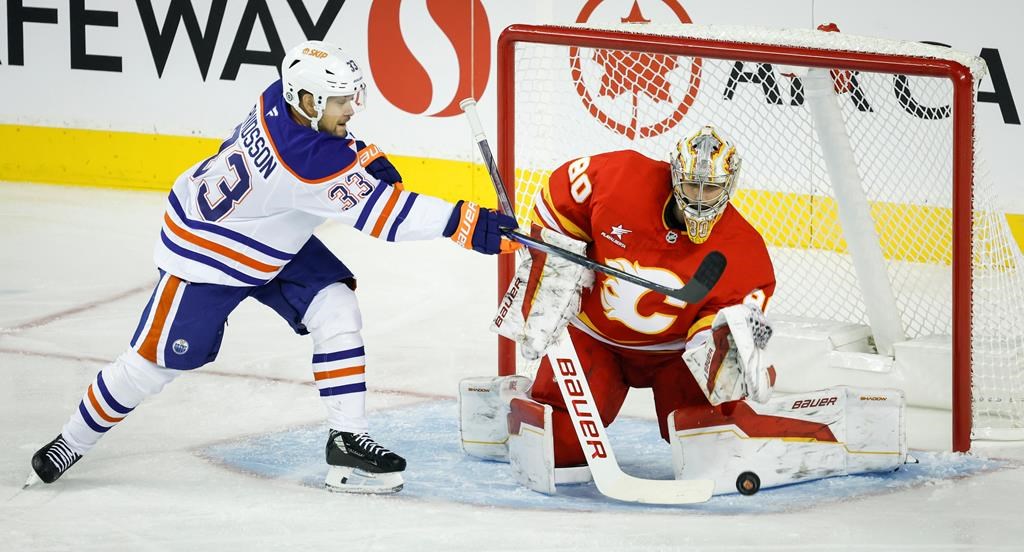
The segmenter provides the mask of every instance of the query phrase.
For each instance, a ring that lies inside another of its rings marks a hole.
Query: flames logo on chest
[[[600,289],[602,305],[607,319],[618,321],[636,332],[651,335],[659,334],[669,329],[679,316],[655,311],[648,314],[639,313],[639,305],[643,297],[653,292],[629,282],[623,281],[607,275]],[[621,258],[604,260],[606,265],[671,288],[683,287],[684,283],[674,272],[658,267],[645,267],[636,262]],[[662,304],[680,309],[686,308],[687,303],[678,299],[663,297]]]

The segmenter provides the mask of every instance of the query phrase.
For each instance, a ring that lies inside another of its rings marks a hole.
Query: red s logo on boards
[[[570,69],[576,90],[588,112],[604,126],[630,139],[647,138],[659,135],[671,129],[683,119],[696,98],[700,85],[701,58],[693,58],[690,62],[688,84],[681,93],[673,95],[669,75],[680,70],[680,59],[675,56],[606,50],[583,49],[572,46],[569,50]],[[640,24],[651,22],[645,16],[638,0],[627,2],[620,0],[587,0],[577,19],[577,23],[588,23],[598,10],[599,19],[593,23],[617,22],[610,17],[618,17],[618,22]],[[666,8],[682,23],[693,23],[678,0],[649,0],[645,5]],[[602,108],[600,99],[610,101],[621,101],[624,94],[632,104],[628,121]],[[645,115],[639,108],[642,95],[646,100],[665,107],[657,110],[657,116]],[[626,75],[627,79],[617,79],[616,75]]]
[[[369,65],[375,82],[382,95],[392,104],[402,110],[414,114],[422,114],[433,104],[434,88],[431,77],[410,49],[400,28],[399,19],[402,0],[374,0],[370,9],[368,21],[368,39]],[[467,97],[479,98],[487,83],[491,59],[491,37],[489,23],[481,0],[460,1],[442,0],[426,0],[425,4],[429,16],[452,45],[456,54],[459,74],[457,88],[449,103],[443,108],[426,116],[445,117],[461,114],[458,102]],[[418,52],[421,57],[432,55],[432,52]]]

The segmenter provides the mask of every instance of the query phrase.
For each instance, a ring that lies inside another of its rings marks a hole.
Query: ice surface
[[[747,514],[792,512],[874,495],[895,492],[1006,468],[1007,462],[959,454],[912,451],[920,463],[907,465],[895,472],[836,478],[764,490],[755,498],[736,494],[719,496],[704,504],[684,506],[657,506],[611,501],[603,497],[593,484],[559,486],[557,495],[548,496],[522,488],[514,481],[507,464],[468,457],[459,449],[456,401],[432,400],[382,411],[375,419],[375,437],[406,457],[411,466],[404,475],[407,485],[399,498],[534,510],[643,512],[669,514]],[[326,471],[322,450],[327,430],[325,424],[314,424],[272,433],[228,441],[200,449],[197,454],[225,467],[253,475],[318,488],[322,487]],[[624,472],[647,479],[671,479],[673,475],[670,448],[660,437],[655,421],[646,419],[626,418],[617,420],[608,430]],[[817,497],[814,502],[807,501],[808,496]]]
[[[21,491],[31,454],[57,433],[97,370],[124,349],[157,276],[150,259],[163,208],[164,194],[2,183],[0,187],[0,469],[0,551],[47,550],[491,550],[1021,550],[1024,546],[1024,471],[1018,463],[922,451],[922,464],[889,475],[842,478],[766,491],[752,497],[724,496],[701,506],[668,508],[622,504],[603,499],[591,486],[563,487],[558,496],[546,497],[514,486],[504,464],[467,459],[458,452],[454,396],[459,378],[494,373],[495,340],[486,329],[496,297],[494,261],[439,242],[391,244],[375,241],[331,224],[318,235],[357,272],[365,327],[371,432],[384,444],[410,458],[406,489],[396,496],[347,496],[320,490],[324,414],[309,374],[310,344],[258,303],[244,303],[230,319],[221,355],[215,363],[183,376],[137,409],[57,483]],[[649,393],[632,392],[620,419],[609,431],[626,470],[649,478],[670,476],[670,449],[656,438]]]

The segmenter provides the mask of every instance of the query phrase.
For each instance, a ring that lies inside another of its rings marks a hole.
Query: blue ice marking
[[[521,487],[513,480],[507,464],[470,458],[460,451],[456,401],[439,400],[370,413],[370,432],[375,440],[408,459],[408,468],[404,473],[405,487],[396,497],[493,507],[577,511],[610,511],[709,514],[737,514],[793,511],[919,487],[941,481],[992,471],[1005,466],[1003,462],[950,453],[912,452],[921,464],[907,465],[893,473],[840,477],[764,490],[751,497],[736,494],[713,497],[708,503],[685,506],[657,506],[618,502],[605,497],[591,484],[559,486],[556,496],[546,496]],[[199,455],[235,470],[312,487],[322,487],[327,468],[324,459],[327,426],[313,425],[209,446],[198,451]],[[620,417],[608,430],[623,470],[640,478],[672,479],[671,449],[661,438],[653,420]]]

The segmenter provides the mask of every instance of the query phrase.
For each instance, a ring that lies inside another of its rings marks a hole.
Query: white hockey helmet
[[[365,105],[366,85],[361,71],[357,63],[340,48],[329,43],[321,41],[306,41],[294,47],[284,58],[281,69],[284,97],[287,103],[302,112],[300,105],[300,91],[304,90],[312,94],[316,111],[315,117],[311,118],[310,124],[313,130],[318,130],[318,122],[322,118],[325,104],[329,97],[350,96],[354,111],[360,111]]]
[[[671,158],[672,183],[674,196],[686,224],[688,236],[693,243],[700,244],[707,240],[714,225],[721,217],[734,190],[741,166],[741,160],[734,143],[720,131],[709,125],[705,125],[678,142]]]

